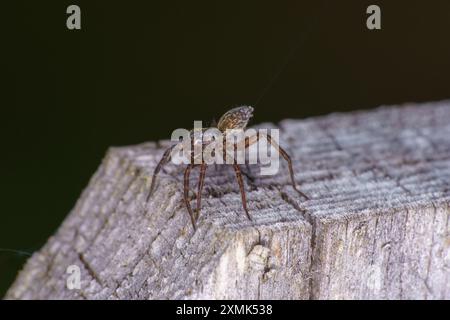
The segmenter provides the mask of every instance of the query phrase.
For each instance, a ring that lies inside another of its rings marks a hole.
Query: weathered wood
[[[245,217],[233,171],[231,167],[208,168],[201,218],[195,235],[182,201],[182,172],[179,167],[169,166],[166,172],[160,175],[157,190],[146,208],[145,203],[152,171],[167,142],[109,149],[103,162],[74,208],[57,232],[42,249],[31,257],[6,295],[9,299],[156,299],[212,298],[279,299],[450,299],[450,101],[436,103],[380,108],[374,111],[332,115],[304,120],[285,120],[280,123],[282,143],[293,157],[297,180],[302,191],[309,195],[310,200],[305,201],[290,187],[286,165],[278,176],[257,178],[255,190],[248,190],[249,208],[254,219],[251,223]],[[81,269],[81,290],[69,290],[66,286],[68,265],[78,265]],[[192,185],[196,183],[194,170]]]

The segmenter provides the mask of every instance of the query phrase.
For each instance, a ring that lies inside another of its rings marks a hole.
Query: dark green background
[[[228,107],[239,104],[254,104],[268,84],[272,84],[255,108],[254,122],[275,121],[285,118],[300,118],[333,112],[374,107],[383,104],[445,99],[450,97],[450,1],[253,1],[83,1],[18,0],[2,4],[2,53],[7,55],[1,59],[2,73],[6,79],[1,101],[2,115],[1,193],[0,252],[0,297],[5,291],[26,259],[25,255],[2,250],[13,249],[31,252],[40,248],[70,210],[109,146],[133,144],[168,137],[174,128],[192,126],[193,120],[218,118]],[[382,31],[368,31],[365,26],[367,4],[379,4],[382,10]],[[71,31],[66,28],[66,6],[77,3],[82,9],[82,31]]]

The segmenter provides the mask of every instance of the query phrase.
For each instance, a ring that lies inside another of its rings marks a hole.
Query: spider
[[[184,175],[184,202],[190,217],[193,228],[196,230],[196,222],[199,216],[201,205],[201,196],[206,172],[207,164],[202,160],[201,164],[194,164],[193,160],[194,156],[192,152],[190,164],[185,168]],[[240,106],[227,111],[219,120],[216,127],[220,132],[225,133],[226,130],[240,129],[244,130],[253,114],[254,109],[250,106]],[[298,189],[294,177],[294,173],[291,159],[287,152],[276,143],[269,134],[263,134],[258,132],[255,137],[245,137],[245,149],[257,142],[262,138],[267,140],[287,162],[291,181],[293,188],[301,195],[305,198],[309,199],[305,194]],[[195,215],[191,207],[189,196],[189,180],[191,171],[195,166],[200,166],[200,173],[199,177],[196,204],[196,210]],[[248,219],[252,220],[248,210],[245,189],[240,166],[234,157],[233,166],[240,191],[243,208]],[[149,193],[147,198],[147,202],[153,193],[155,186],[156,178],[162,167],[170,161],[172,150],[179,144],[174,144],[165,151],[161,159],[154,170]],[[191,143],[193,147],[194,143],[193,131],[191,131]],[[238,143],[233,144],[235,151]],[[202,142],[202,148],[208,145]],[[224,146],[226,142],[224,138]]]

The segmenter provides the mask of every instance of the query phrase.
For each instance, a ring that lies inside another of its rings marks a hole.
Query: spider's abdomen
[[[220,131],[224,132],[228,129],[244,129],[247,125],[248,122],[253,115],[254,108],[250,106],[241,106],[232,109],[226,112],[219,120],[217,127]]]

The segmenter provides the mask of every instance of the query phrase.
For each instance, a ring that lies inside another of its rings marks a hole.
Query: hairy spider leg
[[[242,177],[240,167],[238,164],[233,164],[234,170],[235,170],[236,178],[238,182],[240,190],[242,202],[243,207],[248,219],[251,220],[252,220],[251,216],[249,214],[247,207],[246,197],[243,180]]]
[[[267,140],[288,163],[288,167],[290,175],[291,182],[294,189],[295,190],[306,199],[309,199],[309,197],[297,188],[297,187],[294,176],[294,172],[292,164],[292,161],[290,157],[285,150],[274,141],[270,135],[271,134],[263,134],[258,132],[257,135],[252,137],[253,139],[246,138],[245,143],[245,148],[247,148],[251,145],[257,142],[263,137]]]
[[[206,172],[207,165],[206,163],[202,163],[200,169],[199,179],[198,183],[197,200],[197,205],[196,212],[195,221],[197,221],[200,213],[201,206],[202,190],[204,185],[204,181]]]
[[[191,170],[195,165],[193,164],[189,164],[186,168],[184,174],[184,201],[190,217],[193,228],[196,230],[196,224],[195,217],[190,204],[189,197],[189,179]]]
[[[264,135],[269,142],[282,156],[287,162],[291,180],[293,188],[301,195],[305,198],[308,199],[310,198],[302,192],[298,189],[294,178],[294,172],[291,158],[286,151],[275,142],[269,134]]]
[[[240,191],[242,201],[242,205],[248,219],[252,221],[252,219],[248,211],[246,197],[245,188],[244,183],[242,177],[242,171],[239,164],[237,164],[237,160],[236,157],[239,144],[242,146],[242,142],[238,142],[233,144],[234,155],[233,159],[234,163],[233,166]],[[224,145],[223,149],[225,150],[224,158],[225,158],[228,151],[227,145],[226,147],[227,142],[225,138],[223,143]]]
[[[197,199],[197,207],[193,221],[197,222],[200,214],[201,208],[201,204],[202,192],[204,184],[204,181],[206,174],[207,163],[202,163],[200,168],[200,172],[198,184]],[[240,190],[241,196],[243,203],[243,207],[249,220],[252,220],[250,216],[247,208],[245,191],[240,168],[236,163],[236,159],[234,158],[235,165],[235,170]],[[186,179],[190,178],[185,176],[185,188],[188,188],[188,190],[185,189],[185,193],[189,193],[189,179],[186,183]],[[189,212],[191,213],[189,200],[185,200]],[[233,145],[235,152],[237,149],[237,143]],[[224,155],[224,162],[226,155],[225,153]],[[226,154],[226,149],[224,147]]]
[[[151,184],[149,193],[146,201],[147,203],[152,194],[154,190],[156,183],[156,178],[160,170],[161,170],[164,165],[168,163],[171,157],[171,152],[176,145],[174,145],[166,149],[161,159],[155,168],[154,172],[153,172]]]

